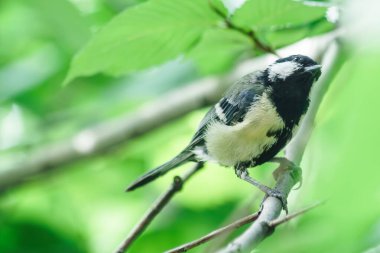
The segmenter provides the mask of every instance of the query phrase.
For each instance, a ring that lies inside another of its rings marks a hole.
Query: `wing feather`
[[[235,83],[220,101],[216,105],[211,108],[202,120],[188,147],[184,150],[192,150],[196,146],[204,144],[204,135],[210,123],[217,121],[222,122],[227,125],[233,126],[240,122],[242,122],[251,105],[261,96],[265,88],[262,82],[257,79],[258,71],[245,76]]]

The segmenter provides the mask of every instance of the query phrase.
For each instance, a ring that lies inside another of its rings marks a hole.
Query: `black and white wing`
[[[243,121],[246,114],[253,103],[260,98],[265,88],[263,84],[256,79],[257,72],[245,76],[234,84],[234,85],[225,95],[220,101],[211,108],[202,120],[197,131],[193,137],[189,145],[186,149],[188,150],[194,148],[195,146],[203,144],[204,140],[204,135],[210,123],[217,121],[229,126],[233,126]]]

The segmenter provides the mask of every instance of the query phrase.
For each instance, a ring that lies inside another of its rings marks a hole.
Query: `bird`
[[[281,151],[294,135],[300,123],[302,116],[306,113],[310,103],[310,92],[313,84],[317,81],[321,74],[321,65],[307,56],[301,55],[293,55],[278,59],[264,69],[255,71],[237,80],[219,101],[213,106],[209,110],[201,121],[197,130],[188,145],[174,158],[143,175],[129,186],[125,191],[131,191],[148,183],[187,162],[215,162],[226,167],[233,167],[238,177],[256,186],[270,196],[279,197],[283,204],[286,200],[283,194],[262,184],[249,176],[247,169],[257,166],[269,161],[280,161],[275,156]]]

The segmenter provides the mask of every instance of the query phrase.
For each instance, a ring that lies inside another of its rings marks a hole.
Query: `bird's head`
[[[310,91],[311,85],[320,77],[321,73],[321,65],[320,65],[309,57],[302,55],[293,55],[288,57],[279,59],[269,66],[264,72],[264,76],[265,80],[268,84],[274,88],[287,89],[287,90],[298,89]]]

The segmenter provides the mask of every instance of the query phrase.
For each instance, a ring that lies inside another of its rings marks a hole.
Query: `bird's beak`
[[[317,80],[321,74],[321,67],[323,66],[319,65],[312,65],[314,66],[305,67],[305,72],[309,72],[310,73],[314,76],[315,80]]]
[[[311,66],[307,67],[306,66],[305,71],[310,72],[315,72],[316,70],[320,70],[322,66],[320,65],[315,65]]]

